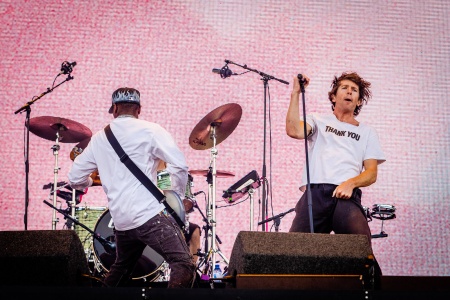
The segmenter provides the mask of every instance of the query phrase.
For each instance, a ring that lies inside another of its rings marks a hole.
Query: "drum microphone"
[[[196,196],[204,192],[202,191],[197,192],[193,193],[193,196]]]
[[[61,66],[61,72],[59,73],[60,75],[65,74],[69,74],[73,71],[73,67],[77,66],[75,61],[70,63],[68,61],[64,61]]]
[[[218,74],[220,74],[221,78],[225,79],[226,78],[236,74],[231,71],[226,64],[224,67],[220,69],[215,69],[217,68],[212,69],[212,72]]]

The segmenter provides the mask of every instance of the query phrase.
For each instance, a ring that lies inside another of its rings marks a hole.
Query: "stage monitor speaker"
[[[90,284],[85,275],[89,274],[89,269],[87,259],[79,237],[73,230],[31,230],[27,231],[0,231],[0,285],[7,286],[11,285],[20,286],[77,286],[81,285],[86,286]]]
[[[374,262],[374,257],[367,236],[363,235],[345,234],[292,233],[268,232],[260,232],[240,231],[236,239],[232,251],[229,263],[228,272],[229,277],[244,274],[314,274],[365,275]]]

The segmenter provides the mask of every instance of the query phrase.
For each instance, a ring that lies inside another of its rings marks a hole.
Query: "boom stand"
[[[116,249],[116,246],[114,242],[109,241],[80,222],[75,218],[74,218],[62,210],[56,207],[48,202],[44,200],[43,202],[47,205],[54,209],[55,213],[58,212],[65,216],[65,218],[69,218],[71,221],[80,226],[86,230],[91,234],[92,234],[93,238],[99,241],[105,249],[105,251],[109,254],[114,254]]]
[[[262,216],[262,220],[265,220],[267,218],[268,210],[268,202],[266,188],[266,172],[267,174],[266,167],[266,138],[267,132],[266,134],[267,104],[267,99],[268,81],[273,79],[289,86],[289,83],[281,79],[279,79],[273,76],[257,70],[249,68],[246,64],[244,65],[240,65],[229,60],[225,60],[226,65],[231,64],[236,65],[240,67],[249,71],[254,72],[260,75],[263,82],[264,88],[264,109],[263,142],[263,159],[262,174],[263,182],[261,208]],[[266,231],[267,224],[261,226],[262,231]]]
[[[17,114],[26,111],[25,126],[26,130],[25,139],[25,148],[24,152],[25,164],[25,202],[24,223],[24,229],[28,231],[28,217],[29,195],[29,164],[30,166],[29,159],[29,139],[30,125],[31,105],[33,104],[47,94],[51,92],[56,88],[63,84],[65,82],[73,79],[69,71],[68,77],[63,81],[57,85],[51,88],[47,88],[47,90],[37,97],[33,99],[25,104],[20,108],[13,113]],[[57,77],[61,75],[61,73],[57,75]]]
[[[207,176],[208,186],[208,201],[206,215],[207,215],[208,227],[210,229],[210,233],[208,235],[210,242],[208,243],[210,247],[208,250],[206,257],[206,265],[209,270],[211,276],[216,260],[216,253],[220,255],[227,265],[229,262],[227,258],[226,258],[216,245],[216,179],[217,175],[216,166],[216,157],[218,153],[216,146],[216,126],[220,126],[221,122],[212,122],[210,128],[210,137],[213,141],[213,146],[211,149],[211,158],[210,163],[209,172]]]

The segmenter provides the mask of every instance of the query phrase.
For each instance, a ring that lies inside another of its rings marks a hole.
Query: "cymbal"
[[[189,143],[192,148],[196,150],[204,150],[213,147],[213,140],[210,138],[211,134],[211,127],[215,126],[216,141],[216,145],[220,144],[224,140],[232,133],[239,123],[242,113],[242,109],[240,105],[235,103],[228,103],[213,110],[209,113],[195,126],[190,135],[189,139]]]
[[[235,175],[235,174],[231,172],[225,171],[216,170],[216,177],[220,178],[221,177],[234,177]],[[209,170],[191,170],[188,172],[192,175],[198,175],[207,176]]]
[[[29,128],[31,132],[40,137],[49,140],[56,141],[56,133],[59,132],[59,142],[66,143],[73,143],[82,141],[93,135],[90,129],[84,125],[75,121],[68,119],[59,117],[47,116],[41,116],[39,117],[35,117],[30,119],[30,123]]]

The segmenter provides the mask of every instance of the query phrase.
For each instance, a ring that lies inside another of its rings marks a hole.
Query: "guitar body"
[[[180,197],[175,191],[169,190],[163,190],[164,196],[165,194],[166,201],[173,210],[177,215],[181,221],[185,224],[182,226],[179,224],[182,230],[183,231],[187,233],[189,228],[185,210],[184,205]]]

